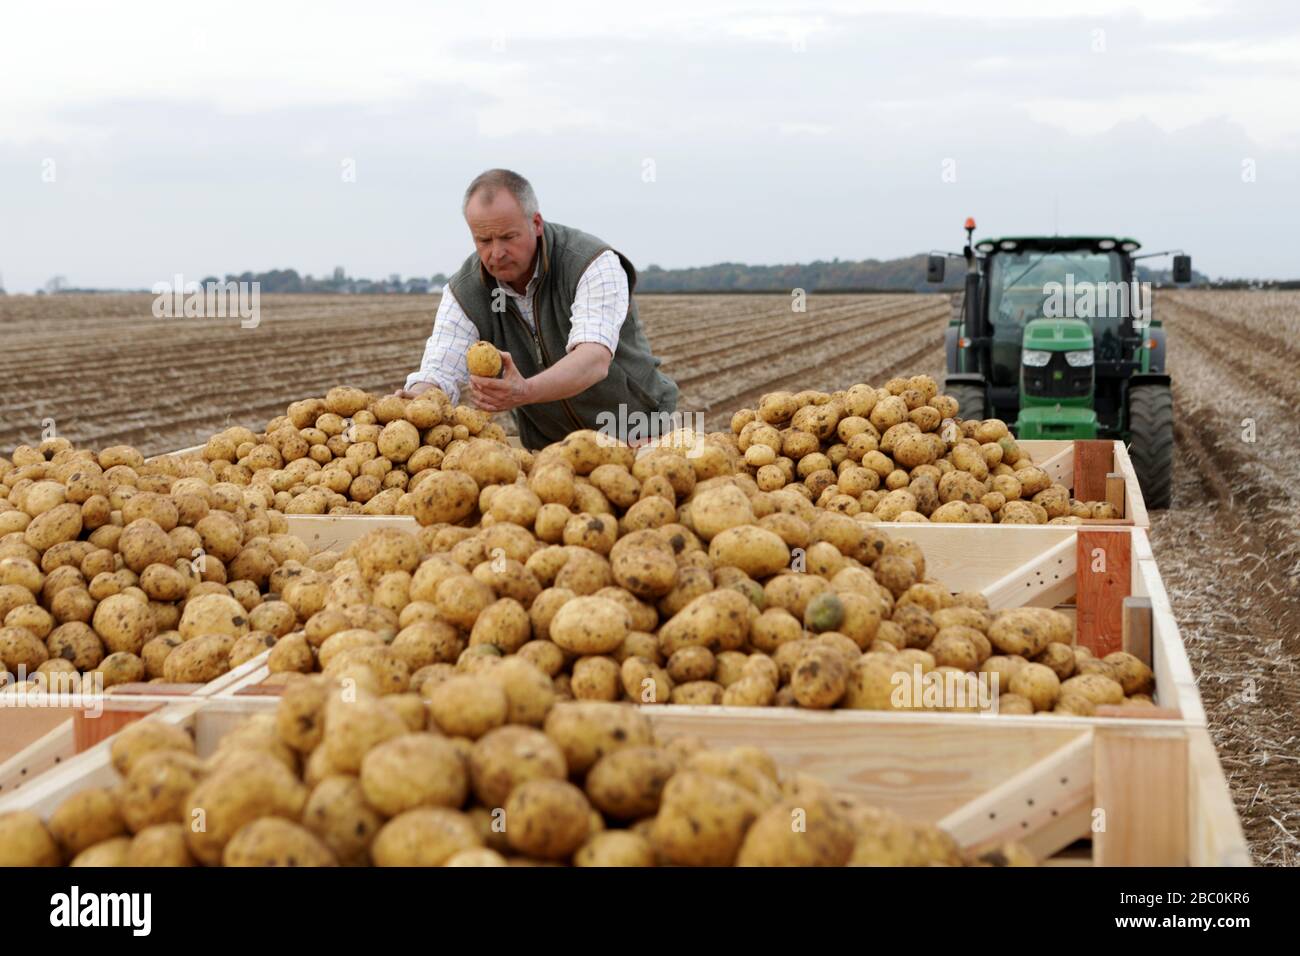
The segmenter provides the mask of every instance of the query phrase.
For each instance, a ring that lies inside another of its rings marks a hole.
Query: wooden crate
[[[1144,528],[1149,527],[1149,519],[1137,476],[1124,443],[1118,440],[1026,440],[1018,443],[1051,478],[1070,489],[1073,497],[1082,500],[1111,502],[1121,516],[1120,520],[1100,519],[1085,519],[1085,524],[1130,525]]]
[[[644,708],[662,734],[693,733],[718,746],[756,744],[768,750],[787,771],[805,771],[911,816],[942,823],[964,845],[975,846],[1013,835],[1058,864],[1139,865],[1236,865],[1250,862],[1244,838],[1205,725],[1204,709],[1145,532],[1140,529],[1045,526],[881,526],[885,533],[916,540],[927,556],[928,573],[955,590],[980,589],[993,607],[1056,606],[1075,616],[1077,641],[1104,653],[1118,645],[1149,661],[1156,674],[1156,708],[1139,716],[999,716],[995,715],[669,706]],[[166,698],[142,697],[122,704],[130,720],[156,710],[152,718],[185,721],[198,733],[202,750],[242,714],[275,705],[274,688],[260,686],[268,675],[261,657],[228,676],[213,692],[177,704]],[[29,807],[47,811],[74,789],[112,780],[105,740],[78,754],[75,738],[60,750],[58,767],[0,801],[0,810]],[[341,546],[361,532],[355,518],[301,518]],[[406,518],[367,519],[365,529],[380,521],[399,526]]]
[[[809,772],[913,818],[938,822],[966,848],[1012,837],[1024,843],[1051,865],[1249,865],[1249,857],[1219,764],[1204,730],[1187,721],[1112,720],[1104,724],[1069,718],[988,718],[965,715],[915,714],[883,719],[875,714],[788,712],[746,708],[646,707],[645,711],[663,740],[680,733],[696,734],[715,746],[757,744],[773,754],[785,770]],[[212,753],[221,737],[249,714],[267,712],[277,705],[274,696],[189,697],[176,704],[165,698],[118,699],[112,704],[134,712],[153,707],[146,719],[167,721],[191,730],[201,757]],[[110,758],[111,740],[103,740],[0,801],[0,813],[26,808],[47,817],[70,795],[90,786],[112,786],[117,780]]]
[[[1104,708],[1098,717],[994,715],[675,706],[643,708],[665,734],[692,733],[720,746],[750,744],[765,747],[786,770],[810,772],[887,807],[941,823],[968,846],[1016,835],[1045,858],[1087,839],[1083,861],[1104,865],[1236,865],[1250,862],[1239,823],[1207,731],[1204,709],[1145,531],[1136,527],[881,525],[886,533],[918,541],[927,557],[927,573],[956,590],[982,590],[992,607],[1055,606],[1075,617],[1077,642],[1101,655],[1122,648],[1149,662],[1156,674],[1156,708],[1146,712]],[[269,674],[253,670],[212,696],[214,704],[272,699],[279,689],[260,684]],[[344,546],[357,523],[346,518],[301,518]],[[1061,861],[1081,859],[1077,848]]]
[[[1057,566],[1042,565],[1048,576],[1072,571],[1073,565],[1067,552],[1074,537],[1072,529],[1053,526],[967,526],[881,525],[887,529],[919,541],[927,554],[933,575],[956,589],[982,589],[985,573],[971,573],[967,547],[953,533],[960,528],[973,535],[972,544],[996,549],[1002,566],[1011,572],[1037,555],[1050,563],[1060,556],[1067,563]],[[79,725],[98,726],[94,721],[86,722],[81,706],[9,708],[0,710],[0,724],[4,731],[0,751],[0,794],[7,793],[77,752],[74,733],[74,717],[80,717]],[[408,516],[335,516],[287,515],[288,530],[314,549],[335,548],[341,550],[370,530],[389,526],[414,532],[419,526]],[[207,685],[187,685],[182,692],[209,696],[234,685],[245,686],[251,675],[264,674],[265,653]],[[114,694],[156,695],[156,685],[146,683],[117,687]],[[1007,585],[1003,598],[1009,598],[1016,588]],[[1059,590],[1062,596],[1069,594],[1069,587]],[[82,734],[97,732],[83,729]]]
[[[264,656],[240,666],[206,684],[165,684],[139,683],[118,685],[109,696],[88,701],[75,698],[60,706],[7,707],[0,710],[0,726],[4,749],[0,754],[0,797],[28,784],[41,774],[109,736],[126,724],[182,697],[210,697],[243,680],[264,666]]]

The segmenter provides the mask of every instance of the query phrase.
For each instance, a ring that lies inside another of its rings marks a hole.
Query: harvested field
[[[235,424],[262,425],[298,396],[319,393],[345,381],[367,389],[391,389],[402,384],[411,364],[418,364],[437,300],[426,297],[264,297],[259,327],[241,330],[237,319],[156,319],[151,314],[152,295],[97,295],[47,297],[0,297],[0,325],[7,341],[0,363],[4,414],[0,424],[0,449],[39,439],[43,420],[52,419],[59,435],[87,445],[132,444],[148,455],[200,443],[216,430]]]
[[[1169,328],[1169,365],[1176,378],[1177,452],[1174,509],[1152,515],[1155,550],[1209,712],[1211,728],[1256,861],[1280,866],[1300,863],[1300,533],[1300,446],[1290,439],[1295,411],[1300,405],[1300,293],[1161,292],[1156,312]],[[150,454],[194,444],[231,423],[258,427],[294,400],[345,382],[373,391],[396,389],[419,359],[436,307],[436,297],[267,296],[258,329],[240,330],[236,320],[154,319],[149,295],[119,296],[0,297],[0,450],[40,439],[44,420],[78,445],[131,444]],[[831,389],[864,380],[879,384],[893,375],[943,372],[941,331],[950,311],[946,295],[810,295],[805,313],[792,312],[789,295],[643,295],[639,305],[652,344],[682,388],[681,412],[703,412],[709,428],[724,427],[732,412],[776,387]]]
[[[53,419],[57,432],[80,444],[131,443],[148,454],[199,443],[214,431],[233,424],[258,425],[281,411],[289,401],[346,382],[372,391],[397,389],[419,361],[438,301],[434,296],[266,296],[260,325],[242,330],[235,319],[155,319],[149,295],[0,297],[0,323],[7,341],[0,368],[4,381],[0,449],[39,440],[44,419]],[[724,427],[732,411],[776,387],[833,388],[847,382],[943,369],[935,337],[947,308],[943,297],[908,295],[834,295],[809,297],[807,313],[792,313],[789,295],[643,296],[638,303],[653,346],[682,388],[681,411],[705,413],[709,427]],[[793,335],[806,341],[798,350],[787,347]]]
[[[1152,540],[1211,722],[1210,726],[1256,862],[1268,864],[1300,864],[1300,582],[1300,451],[1293,440],[1296,409],[1300,407],[1300,351],[1294,344],[1300,331],[1300,293],[1176,292],[1159,295],[1156,313],[1169,328],[1169,361],[1174,374],[1177,454],[1173,509],[1153,515]],[[1252,420],[1255,441],[1247,441]]]

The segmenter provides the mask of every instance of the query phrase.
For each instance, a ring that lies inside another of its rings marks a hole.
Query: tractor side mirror
[[[934,255],[929,255],[927,263],[926,281],[932,283],[941,283],[944,279],[946,261],[944,256]]]
[[[1187,283],[1192,281],[1192,276],[1191,257],[1187,255],[1177,255],[1173,257],[1172,269],[1173,273],[1173,281],[1176,283]]]

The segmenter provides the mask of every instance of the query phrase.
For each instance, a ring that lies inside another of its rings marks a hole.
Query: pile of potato
[[[872,520],[1039,524],[1073,523],[1079,519],[1120,517],[1108,502],[1080,502],[1033,463],[1001,420],[961,421],[956,398],[938,394],[938,385],[929,375],[892,379],[881,389],[860,383],[837,393],[777,391],[763,396],[757,409],[741,409],[730,423],[746,467],[762,490],[798,487],[821,507]]]
[[[1023,652],[998,639],[998,621],[975,595],[955,596],[926,577],[920,551],[871,530],[879,520],[1077,521],[1063,509],[1087,510],[1027,460],[1000,421],[952,423],[956,404],[924,376],[833,393],[774,393],[734,418],[732,433],[674,434],[640,450],[585,430],[535,453],[511,447],[489,415],[451,402],[436,388],[411,401],[339,385],[322,398],[295,402],[261,434],[235,427],[211,438],[198,455],[145,459],[126,445],[90,453],[57,438],[0,460],[0,657],[4,673],[97,672],[108,686],[134,680],[207,681],[271,648],[273,669],[292,672],[326,671],[336,654],[381,651],[400,660],[412,685],[494,654],[524,656],[555,682],[562,696],[655,702],[872,706],[883,654],[896,664],[971,673],[1025,662],[1049,667],[1062,682],[1077,676],[1050,640]],[[411,514],[425,528],[418,537],[374,539],[348,555],[314,554],[286,532],[285,513]],[[1149,688],[1128,660],[1086,663],[1112,682],[1087,694],[1094,703],[1143,700]],[[1064,704],[1045,692],[1027,696],[1037,709],[1086,709],[1072,684]],[[570,621],[602,628],[596,638],[571,632]],[[555,633],[550,621],[572,600]],[[807,650],[816,666],[797,667]]]
[[[931,376],[892,379],[882,389],[860,384],[840,392],[776,392],[763,396],[758,409],[742,409],[732,417],[731,432],[689,437],[710,456],[709,473],[748,473],[764,492],[793,487],[820,507],[871,520],[1041,524],[1119,517],[1108,502],[1079,502],[1031,461],[1001,420],[959,421],[956,400],[940,394]],[[182,464],[182,474],[262,488],[283,513],[330,514],[414,514],[420,484],[441,470],[458,470],[455,462],[465,448],[487,441],[504,445],[507,433],[488,414],[467,406],[453,406],[441,390],[433,388],[414,399],[373,395],[355,387],[337,386],[323,398],[294,402],[260,434],[238,426],[212,437],[201,451],[201,459]],[[504,451],[526,472],[535,456],[507,446]]]
[[[307,545],[287,533],[284,517],[257,488],[178,476],[175,461],[146,462],[137,450],[121,445],[95,452],[76,450],[64,439],[49,439],[38,448],[18,447],[11,460],[0,459],[0,682],[10,694],[31,689],[72,692],[82,689],[81,673],[94,675],[86,690],[151,679],[179,682],[206,681],[259,654],[301,624],[290,606],[269,596],[282,586],[280,570],[288,562],[298,567],[311,560]]]
[[[261,435],[242,427],[230,428],[210,438],[197,457],[180,460],[185,473],[212,480],[262,488],[274,507],[287,514],[376,514],[411,513],[398,508],[398,502],[422,480],[440,469],[448,452],[474,438],[504,443],[507,435],[489,414],[467,406],[454,406],[440,389],[433,388],[412,400],[391,396],[378,397],[352,386],[337,386],[321,398],[292,402],[284,414],[270,421]],[[518,459],[526,462],[528,453],[518,450]]]
[[[924,554],[914,542],[890,537],[874,524],[815,506],[792,488],[762,492],[748,475],[725,473],[698,481],[693,459],[681,448],[655,448],[633,459],[629,448],[602,443],[594,433],[576,433],[539,453],[527,475],[501,447],[467,445],[456,471],[443,469],[421,484],[418,516],[428,523],[415,535],[391,527],[370,531],[341,555],[319,554],[313,561],[329,570],[297,569],[280,596],[307,625],[280,640],[267,657],[272,673],[368,669],[385,690],[434,696],[439,685],[467,673],[492,673],[542,687],[562,699],[746,706],[791,705],[811,708],[910,709],[919,704],[893,697],[902,675],[959,673],[969,686],[977,673],[998,673],[1003,712],[1092,714],[1098,704],[1151,705],[1152,671],[1129,654],[1098,661],[1073,646],[1073,622],[1048,608],[992,612],[980,593],[955,594],[927,576]],[[971,709],[952,700],[922,707]]]
[[[784,779],[761,748],[708,749],[695,737],[657,742],[645,714],[628,705],[572,701],[530,711],[526,695],[509,695],[510,723],[490,719],[501,705],[502,685],[485,676],[463,676],[455,707],[409,694],[377,694],[373,684],[301,677],[287,688],[276,712],[251,717],[222,738],[214,754],[201,760],[187,731],[157,719],[140,720],[115,736],[110,757],[122,780],[114,786],[85,789],[66,798],[45,820],[26,810],[0,815],[0,865],[145,866],[500,866],[516,865],[655,866],[1035,865],[1031,854],[1015,842],[964,853],[946,832],[840,794],[806,774]]]

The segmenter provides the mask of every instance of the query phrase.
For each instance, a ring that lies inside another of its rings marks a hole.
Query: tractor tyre
[[[986,418],[985,391],[983,387],[969,384],[953,384],[946,387],[943,392],[957,399],[959,403],[958,417],[964,420],[982,420]]]
[[[1172,494],[1174,443],[1174,421],[1172,391],[1166,385],[1138,385],[1129,389],[1129,411],[1130,443],[1128,451],[1138,478],[1145,504],[1148,509],[1164,509],[1170,506]]]

